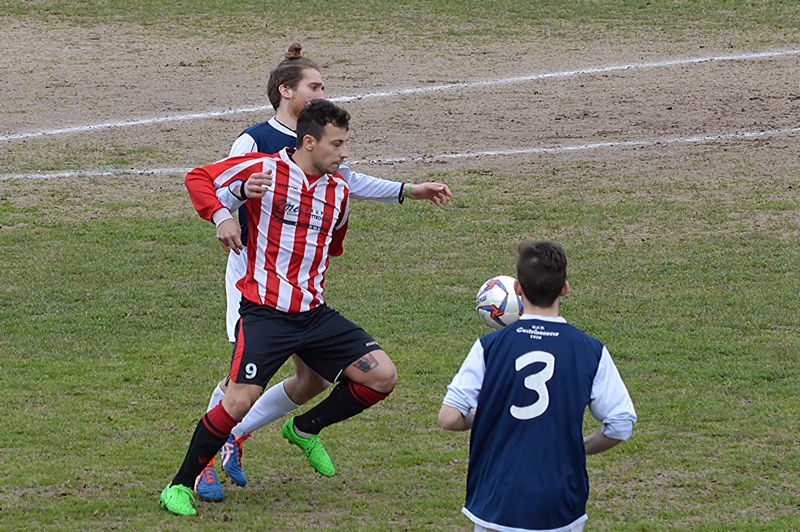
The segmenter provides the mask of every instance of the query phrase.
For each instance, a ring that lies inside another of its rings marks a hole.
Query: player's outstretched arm
[[[445,184],[434,182],[428,182],[424,183],[411,185],[409,198],[413,200],[429,200],[438,206],[445,205],[450,199],[452,195],[449,187]]]

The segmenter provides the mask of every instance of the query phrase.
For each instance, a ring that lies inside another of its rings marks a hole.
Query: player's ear
[[[313,135],[308,134],[303,137],[303,148],[310,151],[313,150],[316,145],[317,141],[317,139],[312,136]]]
[[[520,296],[524,295],[523,294],[519,281],[515,279],[514,286],[514,291],[516,295]]]
[[[278,88],[279,93],[282,97],[287,99],[291,99],[292,95],[292,89],[286,85],[285,84],[281,84]]]
[[[565,281],[564,285],[560,294],[559,293],[559,297],[565,297],[569,292],[570,287],[568,281]]]

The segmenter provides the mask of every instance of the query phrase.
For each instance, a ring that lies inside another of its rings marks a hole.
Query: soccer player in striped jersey
[[[567,259],[561,246],[546,241],[521,243],[518,250],[516,291],[523,299],[524,313],[519,320],[476,341],[448,388],[438,418],[441,427],[448,430],[471,430],[466,502],[462,511],[475,525],[475,531],[553,532],[582,531],[587,517],[585,510],[589,492],[586,455],[605,451],[630,437],[637,417],[630,396],[605,346],[598,340],[567,323],[559,314],[559,298],[568,294]],[[586,406],[603,427],[583,438],[583,419]]]
[[[289,419],[282,429],[285,437],[301,448],[309,459],[324,452],[317,436],[326,427],[356,415],[389,396],[397,381],[396,368],[371,335],[324,304],[323,287],[330,256],[340,255],[348,221],[350,185],[339,170],[348,153],[347,143],[350,114],[326,100],[314,100],[304,107],[297,120],[297,149],[285,149],[274,155],[256,153],[226,159],[190,172],[186,179],[211,182],[217,203],[232,211],[243,204],[250,229],[247,242],[248,261],[246,275],[236,283],[243,296],[237,325],[228,388],[222,400],[198,422],[183,463],[174,479],[162,492],[159,500],[166,509],[178,515],[196,515],[192,488],[198,475],[226,442],[235,426],[242,420],[280,366],[294,353],[328,382],[338,382],[328,397],[302,415]],[[203,219],[211,220],[218,209],[203,187],[188,187],[194,206]],[[329,460],[322,474],[334,474]]]
[[[294,130],[299,113],[309,100],[325,98],[323,79],[316,63],[301,54],[302,47],[295,42],[289,48],[283,61],[271,72],[267,86],[268,97],[275,111],[274,118],[247,128],[234,142],[229,156],[239,156],[254,152],[273,154],[284,148],[296,146],[297,137]],[[293,356],[295,375],[267,389],[233,432],[221,451],[222,468],[235,484],[243,487],[248,481],[241,462],[243,442],[255,431],[285,416],[328,388],[329,383],[306,365],[299,357]],[[236,221],[227,209],[219,208],[211,217],[217,226],[217,238],[228,255],[226,271],[226,290],[227,302],[226,323],[229,342],[234,343],[234,327],[239,318],[239,307],[242,295],[235,284],[245,275],[247,264],[246,246],[248,230],[243,206]],[[438,205],[446,203],[450,196],[448,186],[438,183],[411,184],[381,179],[355,172],[343,165],[338,172],[350,183],[350,198],[372,200],[389,203],[403,203],[404,199],[428,199]],[[205,500],[220,501],[224,496],[224,490],[217,477],[213,459],[199,476],[195,488],[199,496]],[[223,379],[212,393],[208,406],[209,411],[221,401],[227,387],[227,379]],[[322,463],[310,459],[311,465],[318,470],[332,471],[329,457],[320,453]],[[202,181],[187,182],[187,186],[205,187],[214,206],[216,201],[213,186]]]

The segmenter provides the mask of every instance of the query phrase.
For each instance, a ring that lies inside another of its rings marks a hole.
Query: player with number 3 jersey
[[[547,531],[570,532],[583,530],[589,489],[585,455],[604,451],[629,438],[636,415],[630,396],[606,348],[600,341],[571,325],[558,314],[559,299],[570,290],[566,278],[567,260],[562,248],[551,242],[530,242],[519,245],[516,291],[523,299],[524,313],[519,320],[476,341],[448,388],[439,415],[439,425],[448,430],[471,430],[466,502],[462,511],[475,525],[475,531]],[[583,418],[586,407],[603,426],[588,437],[583,438]]]

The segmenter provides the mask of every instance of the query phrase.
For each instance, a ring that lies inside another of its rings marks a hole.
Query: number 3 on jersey
[[[520,420],[528,420],[542,415],[547,409],[549,405],[549,393],[546,384],[553,376],[554,372],[555,359],[553,355],[547,352],[541,351],[534,351],[523,354],[515,360],[515,367],[518,372],[528,366],[537,362],[542,362],[546,366],[540,371],[528,376],[524,380],[525,387],[538,393],[539,397],[535,402],[529,405],[520,407],[515,405],[511,406],[510,412],[513,417]]]

